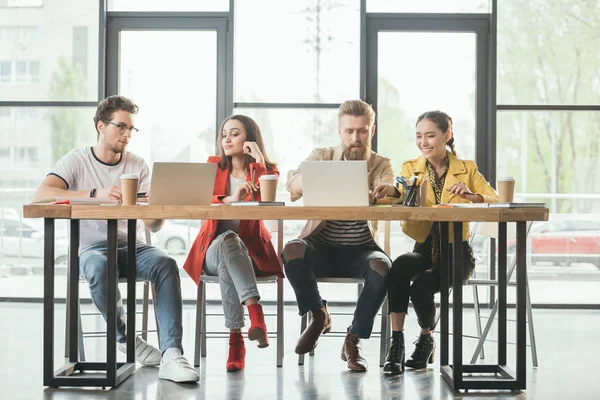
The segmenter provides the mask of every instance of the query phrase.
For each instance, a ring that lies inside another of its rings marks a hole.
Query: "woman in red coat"
[[[230,329],[229,352],[226,368],[230,372],[244,369],[246,352],[241,330],[244,325],[244,313],[243,304],[247,306],[251,325],[248,331],[248,338],[256,342],[259,349],[269,346],[268,337],[255,276],[283,275],[279,258],[271,242],[271,236],[265,227],[263,221],[243,220],[223,221],[209,220],[203,224],[183,267],[198,285],[201,274],[219,276],[226,327]],[[252,196],[255,201],[261,201],[257,183],[260,176],[266,174],[279,174],[275,164],[271,163],[266,155],[260,129],[254,120],[244,115],[235,115],[228,118],[222,123],[217,141],[220,156],[208,158],[208,162],[213,162],[218,164],[213,195],[213,204],[225,204],[242,201],[248,201]]]

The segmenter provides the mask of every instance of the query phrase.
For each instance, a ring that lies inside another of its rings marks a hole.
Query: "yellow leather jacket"
[[[455,183],[460,182],[464,184],[475,194],[481,195],[485,203],[499,202],[498,193],[490,185],[479,171],[474,161],[460,159],[450,152],[447,152],[449,161],[449,165],[445,180],[441,203],[469,203],[469,201],[457,195],[450,194],[446,189]],[[402,224],[402,229],[404,233],[418,242],[423,244],[430,232],[433,222],[429,221],[404,221]],[[406,161],[402,164],[402,170],[401,174],[408,180],[411,176],[418,176],[422,174],[427,174],[426,160],[422,155],[419,158]],[[425,180],[424,184],[428,185],[427,192],[426,206],[430,207],[436,204],[434,191],[429,180]],[[467,240],[470,236],[469,226],[466,222],[463,226],[463,240]],[[405,194],[403,188],[400,188],[400,199],[389,199],[397,203],[403,201]],[[450,227],[450,242],[452,242],[452,224]]]

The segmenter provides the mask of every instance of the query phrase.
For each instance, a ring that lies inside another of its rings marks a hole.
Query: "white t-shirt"
[[[138,192],[148,192],[150,184],[150,174],[148,166],[142,158],[130,152],[123,153],[119,162],[115,164],[107,164],[99,160],[94,153],[92,147],[73,150],[57,161],[48,175],[54,175],[62,179],[66,184],[68,190],[88,190],[105,188],[115,185],[120,186],[120,177],[124,174],[138,174],[140,178]],[[82,220],[80,224],[80,252],[97,243],[107,241],[107,222],[100,220]],[[118,241],[127,241],[127,221],[118,221]],[[140,225],[138,220],[138,230]]]
[[[234,232],[239,233],[239,220],[220,220],[218,223],[217,233],[215,237],[229,230]],[[226,189],[226,196],[230,196],[237,190],[238,186],[245,182],[245,177],[239,178],[235,178],[230,173]]]

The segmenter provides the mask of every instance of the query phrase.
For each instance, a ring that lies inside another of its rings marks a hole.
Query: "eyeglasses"
[[[110,121],[106,121],[106,123],[113,125],[117,127],[117,129],[121,135],[125,134],[127,130],[129,130],[131,134],[131,136],[133,136],[140,131],[136,128],[132,126],[133,127],[128,127],[127,125],[120,123],[115,123]]]

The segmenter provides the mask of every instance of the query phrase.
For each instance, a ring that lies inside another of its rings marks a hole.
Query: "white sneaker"
[[[160,351],[155,347],[151,345],[137,335],[135,343],[136,346],[135,351],[135,355],[136,361],[145,366],[159,367],[162,355]],[[126,343],[117,343],[117,348],[123,353],[127,354],[127,348]]]
[[[177,351],[173,356],[169,355],[165,352],[166,357],[161,360],[158,376],[161,379],[171,380],[171,381],[180,383],[185,382],[199,382],[199,376],[195,369],[190,364],[186,358],[182,355],[178,348]]]

